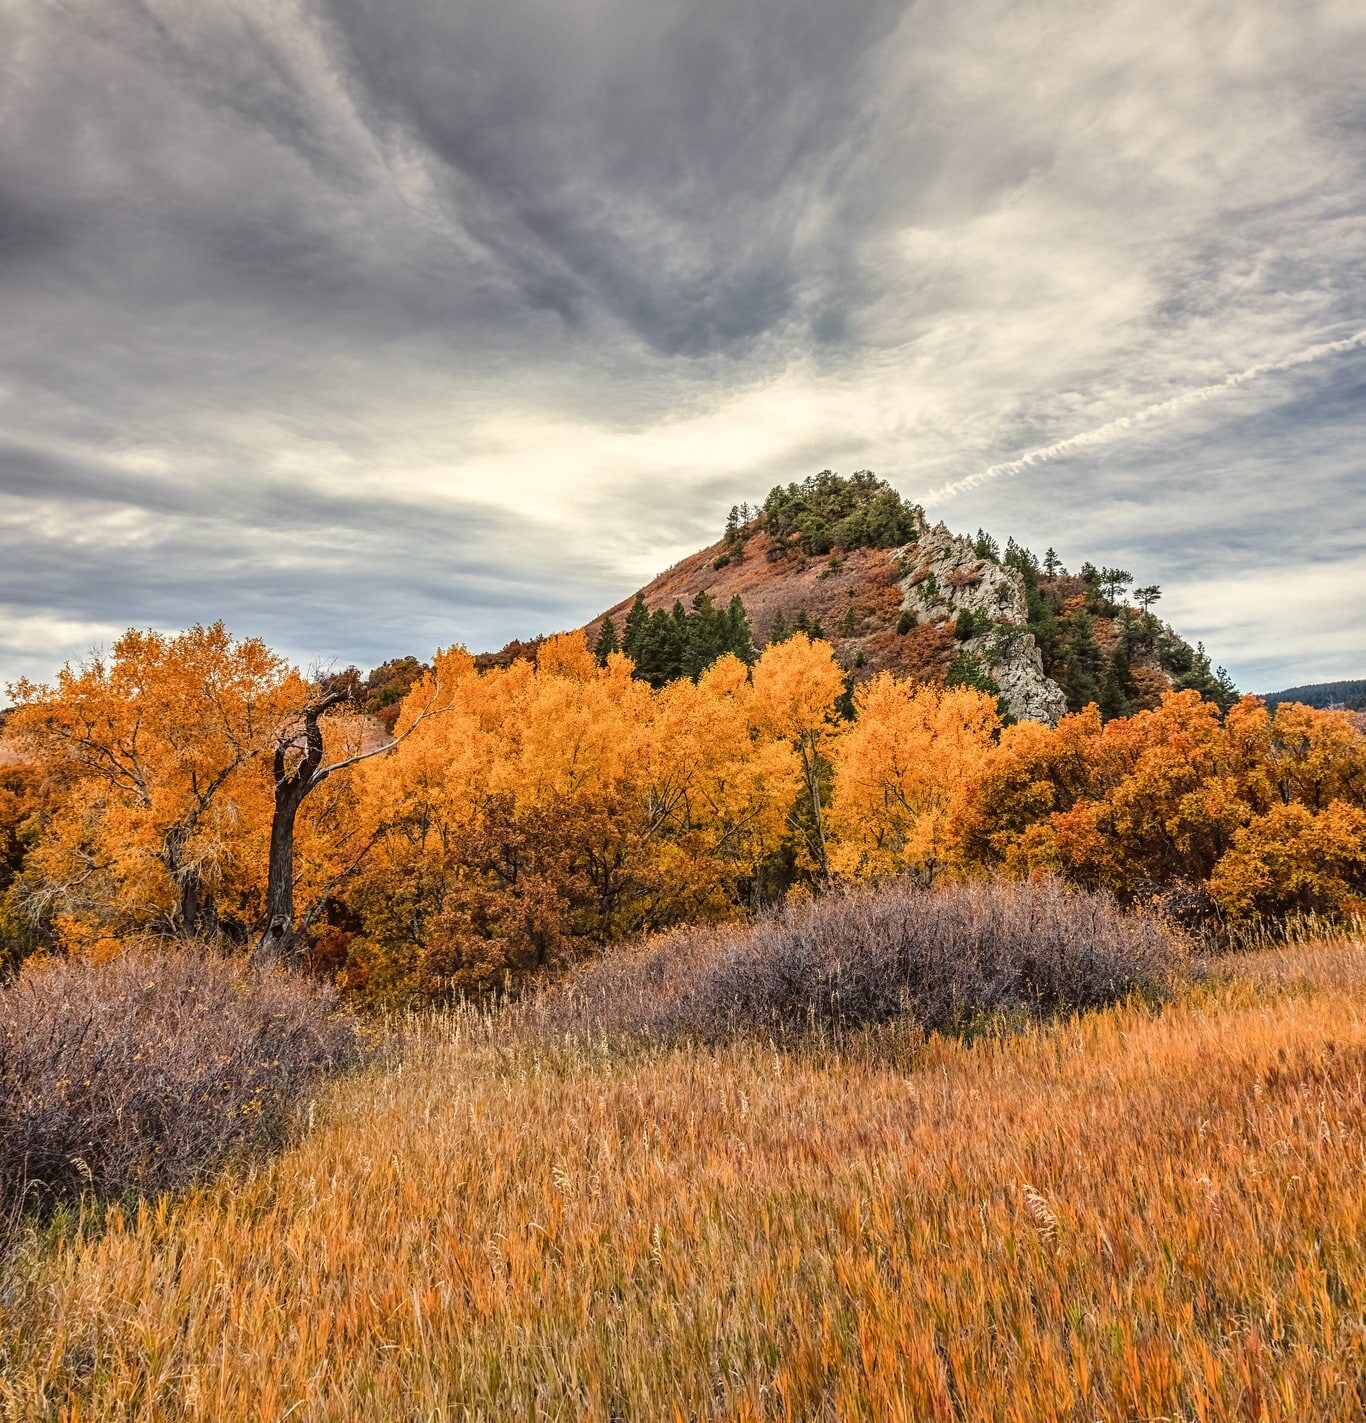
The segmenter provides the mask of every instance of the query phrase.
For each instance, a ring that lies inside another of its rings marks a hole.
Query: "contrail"
[[[941,486],[926,496],[923,502],[927,506],[941,502],[990,480],[1016,475],[1035,465],[1056,459],[1075,450],[1111,443],[1140,424],[1202,402],[1266,375],[1284,372],[1324,357],[1366,345],[1366,328],[1346,338],[1309,347],[1281,361],[1261,363],[1231,374],[1219,382],[1189,391],[1143,408],[1132,414],[1028,452],[1020,457],[993,465],[974,474]]]

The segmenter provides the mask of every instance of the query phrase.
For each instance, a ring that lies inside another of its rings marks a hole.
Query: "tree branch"
[[[429,702],[402,734],[381,746],[357,753],[342,760],[320,768],[314,773],[313,784],[317,785],[331,775],[380,754],[393,750],[407,738],[427,717],[452,710],[452,706],[439,707],[435,705],[441,689],[438,683]],[[345,700],[344,695],[338,695],[336,700]]]

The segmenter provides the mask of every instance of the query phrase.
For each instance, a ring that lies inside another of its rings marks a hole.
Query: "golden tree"
[[[136,928],[187,936],[216,930],[220,915],[249,916],[254,865],[259,863],[263,805],[259,763],[307,692],[300,676],[257,639],[234,640],[220,623],[176,635],[130,631],[116,642],[110,655],[65,667],[51,687],[24,681],[9,689],[17,705],[6,731],[41,783],[45,802],[44,831],[26,866],[24,882],[30,912],[54,915],[69,938]]]
[[[884,671],[855,691],[856,721],[836,742],[833,753],[835,775],[830,824],[836,841],[831,860],[838,873],[855,878],[882,877],[909,873],[929,885],[957,853],[956,823],[971,800],[975,780],[992,754],[1000,722],[994,698],[972,689],[945,689],[898,680]]]
[[[836,703],[844,688],[844,677],[829,643],[799,634],[766,648],[753,669],[753,684],[760,725],[795,751],[800,766],[803,792],[790,823],[822,882],[830,879],[829,847],[825,821],[830,749],[840,729]]]

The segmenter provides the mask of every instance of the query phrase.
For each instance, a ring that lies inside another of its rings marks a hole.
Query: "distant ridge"
[[[1281,702],[1294,702],[1321,709],[1332,707],[1344,707],[1350,710],[1366,710],[1366,678],[1350,680],[1328,681],[1301,685],[1274,692],[1262,694],[1263,700],[1269,708]]]

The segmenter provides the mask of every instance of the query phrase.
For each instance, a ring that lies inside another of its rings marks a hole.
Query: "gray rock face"
[[[1044,673],[1041,655],[1033,635],[1026,631],[1027,611],[1023,578],[1016,570],[980,557],[969,539],[953,534],[942,523],[924,530],[918,544],[894,551],[892,556],[911,565],[906,577],[901,578],[902,606],[924,624],[954,624],[965,609],[992,626],[960,644],[980,659],[987,674],[998,685],[1013,717],[1053,724],[1067,711],[1063,690]]]

